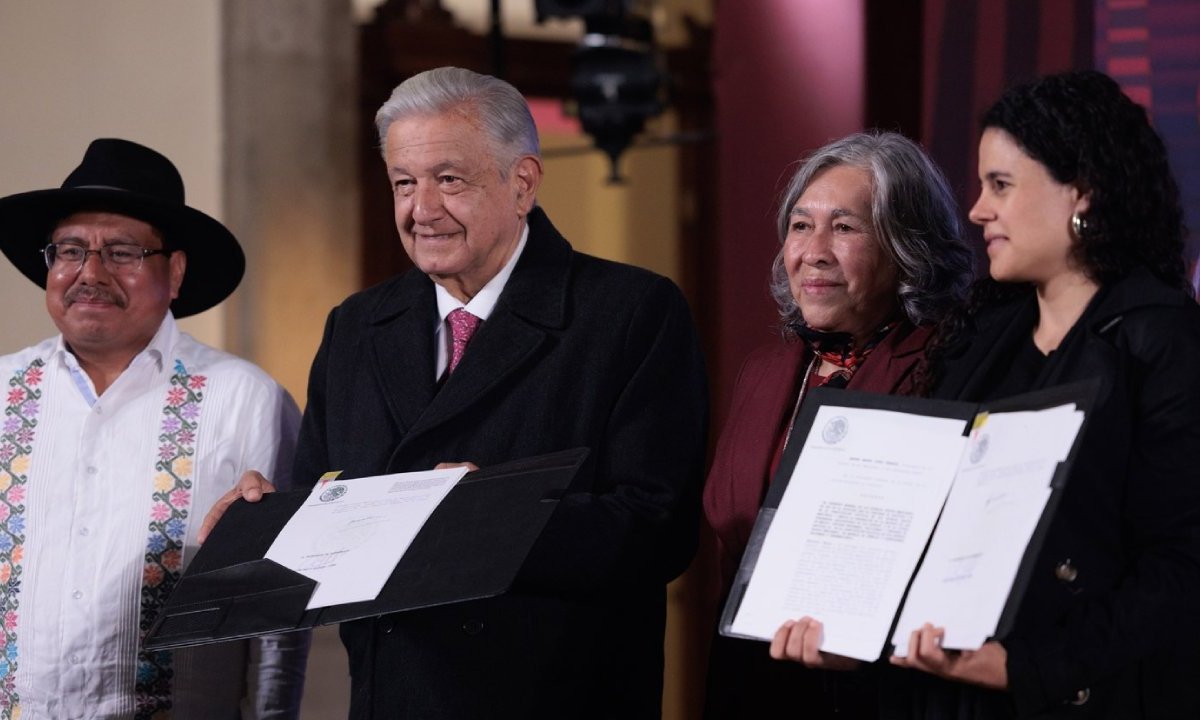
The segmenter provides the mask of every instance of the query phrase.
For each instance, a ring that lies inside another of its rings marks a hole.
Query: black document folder
[[[316,582],[263,557],[280,531],[309,495],[309,490],[271,493],[257,503],[237,502],[230,507],[192,561],[145,638],[144,647],[150,651],[310,628],[359,618],[495,596],[507,592],[556,505],[589,451],[580,448],[485,468],[465,475],[430,516],[374,600],[305,610]]]
[[[815,389],[806,397],[796,418],[785,451],[756,521],[721,617],[720,633],[734,637],[756,638],[733,631],[733,627],[754,574],[768,535],[810,434],[837,433],[838,429],[829,427],[814,428],[814,421],[822,407],[839,407],[891,411],[905,415],[943,418],[962,422],[962,435],[969,435],[976,420],[984,414],[1042,410],[1072,404],[1083,413],[1083,420],[1066,459],[1055,467],[1049,486],[1049,496],[1021,558],[1016,576],[1002,610],[994,637],[1003,637],[1010,629],[1068,477],[1070,467],[1078,451],[1097,388],[1097,382],[1086,382],[1051,388],[983,404],[870,394],[824,388]],[[907,590],[895,606],[892,624],[894,628],[908,595]],[[909,579],[909,589],[924,560],[923,556],[916,564]],[[924,537],[926,553],[937,526]]]

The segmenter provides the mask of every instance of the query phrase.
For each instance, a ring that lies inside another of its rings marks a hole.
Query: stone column
[[[289,389],[303,407],[308,370],[330,308],[359,287],[359,226],[355,145],[360,139],[356,119],[355,28],[350,0],[222,0],[224,219],[244,244],[247,257],[247,276],[228,308],[226,344],[229,350],[259,364]]]

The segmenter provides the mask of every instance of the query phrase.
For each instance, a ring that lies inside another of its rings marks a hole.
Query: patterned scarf
[[[832,387],[845,387],[861,364],[889,333],[899,324],[899,320],[890,320],[877,329],[861,347],[855,347],[853,336],[849,333],[820,331],[799,323],[791,327],[821,361],[827,362],[839,368],[825,380],[824,385]]]

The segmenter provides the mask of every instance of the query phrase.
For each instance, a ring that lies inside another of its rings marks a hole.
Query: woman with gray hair
[[[923,394],[928,384],[924,354],[936,324],[963,300],[971,281],[971,253],[961,236],[957,207],[941,172],[915,143],[896,133],[854,134],[818,149],[801,164],[788,185],[778,215],[780,250],[772,269],[771,290],[780,308],[782,340],[751,353],[739,375],[729,418],[723,430],[704,492],[704,512],[717,537],[721,601],[727,593],[768,485],[774,475],[794,419],[808,389],[824,386],[893,394]],[[815,717],[874,717],[876,700],[870,673],[826,673],[819,669],[843,664],[818,651],[820,624],[808,618],[782,627],[770,654],[782,658],[789,647],[804,664],[774,662],[757,642],[717,637],[710,660],[707,716],[714,718],[761,717],[792,707],[801,696]]]

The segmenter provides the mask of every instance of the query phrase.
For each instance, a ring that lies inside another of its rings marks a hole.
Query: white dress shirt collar
[[[435,292],[437,299],[439,314],[439,323],[443,323],[450,312],[461,307],[482,320],[487,320],[494,309],[505,286],[526,244],[529,231],[527,223],[522,232],[518,245],[512,255],[498,273],[465,305],[439,284],[435,283]]]
[[[133,368],[148,367],[146,363],[153,363],[154,372],[161,373],[166,368],[167,358],[171,357],[179,338],[180,332],[171,312],[168,310],[155,334],[147,346],[132,359],[128,368],[122,374]],[[76,387],[89,405],[94,406],[98,398],[92,380],[82,368],[77,357],[67,345],[64,337],[60,334],[57,338],[52,356],[69,372]]]
[[[530,228],[525,224],[518,245],[510,258],[501,269],[468,303],[464,304],[452,295],[439,284],[434,283],[439,315],[434,331],[435,357],[435,379],[442,377],[449,363],[449,345],[450,333],[447,328],[446,317],[455,309],[462,308],[484,321],[490,317],[526,245]]]

